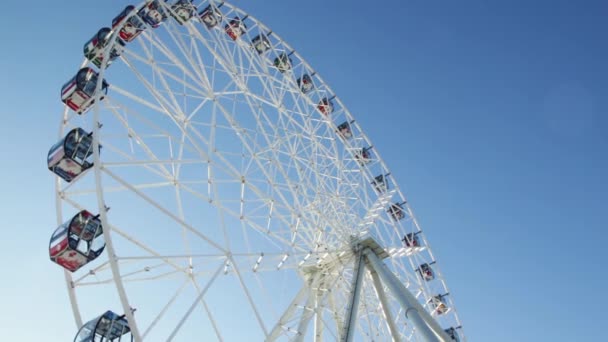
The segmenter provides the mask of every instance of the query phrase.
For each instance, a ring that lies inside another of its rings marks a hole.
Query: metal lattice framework
[[[353,116],[326,83],[298,53],[262,23],[228,3],[196,2],[197,13],[210,5],[222,13],[222,23],[208,29],[197,16],[180,26],[171,16],[158,28],[148,27],[137,39],[127,44],[123,53],[110,67],[102,64],[99,74],[111,84],[108,95],[83,116],[65,109],[59,136],[77,126],[93,132],[95,167],[70,184],[57,180],[57,223],[79,209],[99,210],[107,246],[103,256],[76,273],[64,273],[77,325],[109,308],[125,312],[136,340],[244,340],[344,340],[347,331],[360,340],[418,340],[416,328],[406,317],[403,307],[369,267],[363,267],[363,254],[353,247],[364,236],[371,236],[383,249],[384,263],[444,329],[461,326],[450,295],[442,298],[449,310],[439,316],[429,303],[433,296],[450,292],[436,264],[434,281],[423,281],[417,270],[419,265],[436,261],[405,198],[382,159]],[[233,41],[224,28],[237,16],[247,26],[245,34]],[[252,46],[253,38],[265,34],[270,49],[259,54]],[[304,94],[297,80],[308,74],[315,88]],[[406,247],[402,240],[407,233],[416,233],[420,246]],[[333,113],[323,113],[317,105],[325,98],[333,103]],[[289,65],[280,71],[273,60],[286,53]],[[349,320],[355,289],[360,292],[353,321]],[[373,180],[384,174],[387,188],[379,189]],[[390,213],[393,204],[401,204],[400,220]],[[169,12],[171,5],[160,2]]]

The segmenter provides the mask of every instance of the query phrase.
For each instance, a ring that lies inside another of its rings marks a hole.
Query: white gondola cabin
[[[73,342],[124,342],[133,341],[133,337],[130,332],[130,328],[127,320],[124,315],[120,316],[112,311],[107,311],[102,315],[88,322],[82,326],[75,338]]]
[[[196,7],[193,5],[192,0],[177,0],[171,7],[172,12],[170,12],[171,16],[181,25],[185,24],[187,22],[195,15],[196,11]]]
[[[218,25],[222,20],[222,14],[218,8],[210,5],[203,10],[199,12],[199,16],[201,20],[205,25],[209,29],[210,29]]]
[[[364,166],[372,161],[371,156],[371,152],[370,154],[371,147],[367,147],[369,148],[363,148],[355,151],[355,158],[359,164],[360,166]]]
[[[274,59],[273,65],[282,73],[286,72],[292,68],[292,61],[290,57],[285,53],[282,53]]]
[[[388,189],[388,183],[385,175],[383,174],[382,174],[375,177],[371,184],[378,193],[385,193]]]
[[[460,342],[460,338],[456,329],[460,328],[459,327],[457,328],[451,327],[449,328],[444,330],[448,336],[451,340],[449,341]]]
[[[145,22],[153,28],[158,28],[167,18],[167,11],[159,1],[155,0],[149,0],[138,12],[138,16]]]
[[[91,63],[100,68],[103,61],[106,46],[111,42],[114,32],[108,27],[101,28],[85,45],[83,49],[84,55]],[[109,55],[109,59],[106,65],[107,68],[113,61],[121,55],[124,50],[125,43],[121,39],[117,37]]]
[[[344,122],[338,126],[337,127],[337,132],[340,137],[344,139],[348,139],[352,138],[353,135],[352,132],[349,122]]]
[[[300,89],[304,94],[308,93],[314,89],[314,84],[310,75],[306,74],[305,73],[302,77],[297,79],[297,83]]]
[[[435,275],[433,270],[430,264],[426,263],[422,264],[421,264],[417,270],[422,278],[423,279],[428,282],[429,281],[431,281],[435,279]]]
[[[127,5],[125,9],[112,20],[112,30],[116,30],[124,21],[124,24],[118,32],[120,38],[126,42],[129,42],[133,40],[143,32],[146,28],[144,23],[140,17],[135,13],[135,6],[131,5]]]
[[[318,103],[317,108],[322,114],[327,115],[328,115],[334,111],[334,107],[332,101],[329,99],[325,97]]]
[[[226,24],[224,28],[226,33],[229,35],[232,40],[236,40],[237,39],[246,33],[247,27],[240,17],[237,16],[232,19],[228,24]]]
[[[428,303],[432,311],[432,314],[439,315],[446,314],[449,310],[449,308],[443,300],[443,298],[448,295],[447,294],[443,295],[437,295],[430,298],[427,303]]]
[[[398,221],[404,218],[405,218],[405,212],[403,208],[401,203],[393,203],[389,208],[387,211],[394,220]]]
[[[415,233],[410,233],[406,234],[402,240],[402,241],[406,247],[419,247],[421,246],[419,238],[417,234]]]
[[[95,100],[97,94],[95,92],[98,80],[98,73],[93,69],[89,67],[86,67],[79,70],[76,75],[72,78],[62,87],[61,94],[61,99],[64,104],[79,114],[83,114],[91,107]],[[109,84],[103,79],[100,90],[100,100],[103,100],[108,90]]]
[[[85,131],[81,128],[76,128],[68,132],[64,138],[50,148],[47,157],[47,161],[48,169],[66,181],[70,182],[84,172],[93,166],[93,143],[92,134]]]
[[[271,49],[271,44],[269,40],[266,35],[262,34],[258,35],[252,39],[252,46],[254,47],[258,54],[262,54],[270,49]]]
[[[83,210],[57,228],[51,238],[49,246],[49,254],[51,260],[69,271],[74,272],[95,259],[102,253],[105,247],[105,242],[101,222],[98,217],[85,210]]]

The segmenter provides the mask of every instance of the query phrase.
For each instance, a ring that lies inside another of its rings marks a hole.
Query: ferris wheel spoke
[[[226,251],[218,244],[196,229],[177,217],[151,198],[143,193],[139,190],[134,188],[128,183],[116,175],[111,171],[107,169],[103,169],[103,172],[110,176],[110,177],[130,190],[146,201],[148,203],[172,219],[183,227],[190,231],[200,238],[205,241],[211,246],[225,253]]]
[[[178,82],[206,98],[212,91],[205,86],[204,82],[200,82],[201,78],[200,75],[194,75],[189,68],[162,43],[157,40],[154,35],[144,32],[144,37],[151,45],[157,51],[167,58],[171,64],[179,68],[190,81],[201,87],[197,89],[188,85],[190,82],[183,81],[178,78],[175,80]],[[154,58],[151,50],[145,46],[144,41],[140,41],[140,45],[145,52],[148,58]],[[153,68],[158,68],[159,70],[156,70],[160,76],[160,68],[157,63]],[[200,88],[207,91],[205,92],[201,92]]]
[[[182,326],[194,310],[199,304],[202,300],[205,294],[209,288],[214,282],[216,280],[222,269],[222,265],[220,265],[212,276],[207,282],[204,288],[200,290],[198,295],[183,317],[179,321],[177,325],[166,340],[171,341],[179,331],[181,326]]]
[[[241,287],[247,298],[247,300],[255,315],[257,321],[264,334],[265,337],[268,337],[268,332],[263,321],[259,310],[254,302],[249,290],[247,286],[244,281],[240,271],[239,272],[239,267],[235,262],[233,257],[229,257],[231,264],[234,268],[236,276]]]
[[[163,317],[169,309],[174,303],[177,298],[178,298],[189,283],[189,279],[185,279],[169,300],[167,302],[156,316],[144,331],[142,335],[142,339],[145,339],[150,332]]]

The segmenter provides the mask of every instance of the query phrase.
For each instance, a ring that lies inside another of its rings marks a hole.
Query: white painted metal
[[[405,316],[411,320],[424,340],[430,342],[449,342],[449,338],[437,323],[409,291],[392,272],[388,271],[385,266],[381,263],[379,258],[371,250],[367,249],[363,251],[371,268],[377,273],[399,302],[405,311]]]
[[[363,253],[359,251],[355,259],[354,272],[349,302],[345,316],[345,321],[344,332],[342,336],[344,342],[349,342],[353,341],[357,325],[356,323],[359,306],[361,290],[363,285],[362,282],[365,271],[365,267],[363,263],[364,257]]]
[[[80,116],[64,111],[60,135],[71,127],[82,126],[94,133],[94,175],[84,176],[74,184],[57,183],[57,218],[62,223],[61,206],[90,209],[93,200],[98,205],[107,243],[105,260],[75,275],[65,274],[76,324],[82,326],[79,307],[89,306],[86,296],[77,296],[82,289],[100,288],[109,283],[116,283],[116,293],[136,339],[140,341],[139,326],[149,340],[166,339],[156,333],[186,290],[171,290],[153,313],[138,309],[138,318],[131,313],[129,300],[136,295],[127,285],[134,283],[155,285],[175,279],[178,288],[189,278],[197,291],[190,310],[175,319],[181,323],[169,334],[176,339],[197,305],[205,313],[217,338],[222,341],[227,334],[219,309],[202,299],[197,279],[210,277],[204,291],[227,278],[240,288],[243,301],[255,319],[248,327],[268,341],[308,334],[308,322],[315,316],[313,337],[319,342],[324,335],[338,339],[363,339],[367,336],[411,336],[411,326],[398,317],[389,319],[391,302],[376,289],[377,296],[358,292],[369,279],[360,266],[354,274],[349,237],[366,232],[374,236],[377,253],[382,253],[400,277],[419,286],[423,298],[448,291],[439,271],[437,281],[427,285],[418,278],[414,269],[421,263],[435,261],[409,207],[405,205],[406,218],[397,222],[386,213],[387,205],[406,200],[392,177],[389,191],[379,194],[370,184],[377,174],[387,174],[388,168],[374,149],[370,163],[361,166],[355,157],[358,149],[373,146],[352,116],[316,71],[276,34],[254,18],[227,3],[222,5],[223,20],[217,28],[209,30],[196,18],[181,26],[170,18],[158,29],[149,28],[127,47],[124,54],[108,71],[103,64],[99,79],[107,78],[112,87],[105,101],[96,101],[93,112]],[[168,225],[167,241],[174,235],[182,238],[181,248],[166,249],[147,238],[140,227],[107,216],[105,206],[121,209],[132,205],[115,199],[122,193],[137,198]],[[317,265],[317,283],[308,282],[287,305],[268,289],[277,287],[275,274],[281,274],[285,290],[299,282],[311,265]],[[235,15],[245,19],[248,27],[244,36],[232,42],[223,29]],[[252,38],[259,33],[269,34],[272,49],[261,55],[249,46]],[[404,249],[400,239],[408,232],[418,232],[426,248]],[[293,61],[291,70],[282,73],[272,66],[274,56],[286,52]],[[295,80],[305,73],[313,76],[314,91],[303,95]],[[333,98],[335,112],[323,115],[315,108],[322,97]],[[206,226],[190,222],[199,209],[218,218]],[[223,278],[200,266],[228,259]],[[343,139],[336,134],[338,124],[350,121],[353,138]],[[445,327],[461,325],[453,309],[441,318]],[[212,1],[198,1],[197,10],[220,4]],[[360,320],[355,318],[359,300],[363,301]],[[189,177],[188,168],[197,170],[196,177]],[[165,189],[171,189],[170,196],[158,195]],[[144,313],[151,315],[148,322],[142,323]],[[286,312],[272,317],[275,308]],[[97,150],[100,144],[105,147],[102,157]],[[344,317],[349,302],[354,309]],[[94,187],[86,183],[94,177]],[[113,70],[123,67],[120,75]],[[111,237],[121,241],[116,246]]]
[[[372,279],[375,290],[381,305],[384,316],[385,321],[390,331],[393,342],[400,342],[401,340],[399,331],[396,326],[394,316],[390,310],[390,304],[387,298],[386,294],[384,290],[384,286],[380,280],[378,275],[373,269],[369,269],[369,272]]]

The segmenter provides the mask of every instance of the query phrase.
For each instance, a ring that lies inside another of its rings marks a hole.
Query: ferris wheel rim
[[[103,201],[103,188],[101,184],[101,179],[97,180],[98,176],[102,172],[101,167],[102,169],[103,164],[99,156],[99,153],[97,147],[94,148],[95,154],[95,158],[94,171],[96,175],[96,186],[98,187],[99,200],[99,204],[98,204],[102,222],[105,226],[109,226],[107,219],[104,212],[105,208],[105,205]],[[323,83],[323,86],[327,88],[329,92],[333,93],[332,97],[339,104],[343,111],[344,115],[350,119],[354,120],[350,114],[347,108],[343,105],[341,101],[335,94],[327,84],[317,75],[317,79]],[[108,237],[106,241],[110,240],[110,242],[107,246],[110,260],[112,263],[112,259],[118,266],[115,253],[111,243],[110,230],[109,229],[104,231],[104,236],[107,231]],[[296,51],[292,49],[293,54],[305,65],[306,69],[316,74],[316,72]],[[103,74],[105,71],[105,64],[108,58],[109,49],[106,53],[106,58],[104,58],[104,67],[100,68],[100,74],[98,82],[98,88],[100,83],[103,78]],[[97,122],[98,120],[100,101],[96,101],[93,109],[95,116],[94,122]],[[97,133],[99,129],[98,127],[94,126],[94,146],[99,146],[99,136]],[[376,151],[375,153],[377,161],[380,163],[383,169],[388,170],[384,162]],[[405,199],[397,183],[398,182],[393,182],[396,192],[402,199]],[[358,130],[363,137],[370,147],[371,143],[367,137],[363,132],[363,131],[359,126]],[[123,302],[123,307],[128,318],[133,315],[129,315],[130,307]],[[371,175],[370,171],[366,170],[367,172],[366,176],[369,181],[373,180],[373,175]],[[408,208],[408,211],[412,217],[412,220],[416,221],[410,208],[409,209],[409,204],[406,203],[406,207]],[[263,25],[260,21],[246,14],[247,17],[255,21],[259,25]],[[285,41],[279,38],[281,44],[289,48],[291,48]],[[227,5],[232,7],[236,11],[240,11],[241,13],[245,13],[241,10],[236,8],[231,5],[227,4]],[[59,198],[59,190],[57,190],[57,198],[58,204],[61,200]],[[131,318],[133,321],[133,326],[136,327],[137,325],[135,319]],[[72,287],[70,291],[70,297],[74,293],[74,289]],[[123,288],[124,297],[127,298],[127,293]],[[73,310],[79,310],[77,308],[77,303],[75,309],[73,303]],[[120,275],[118,271],[114,272],[114,268],[112,272]],[[60,221],[60,214],[58,214],[58,221]],[[78,317],[77,320],[77,324],[82,325],[81,323],[78,323]],[[444,287],[448,288],[447,287],[444,281]],[[62,129],[66,127],[64,123]],[[74,281],[70,277],[70,282]],[[414,225],[418,226],[417,221]],[[122,280],[118,278],[117,282]],[[146,4],[145,0],[142,4]],[[141,4],[137,7],[140,8]],[[443,278],[441,278],[441,279],[443,283]],[[267,31],[267,27],[263,26],[265,27]],[[356,126],[358,124],[355,122]],[[137,337],[138,332],[136,332]],[[209,1],[210,3],[213,1]],[[425,239],[423,235],[423,239]]]

